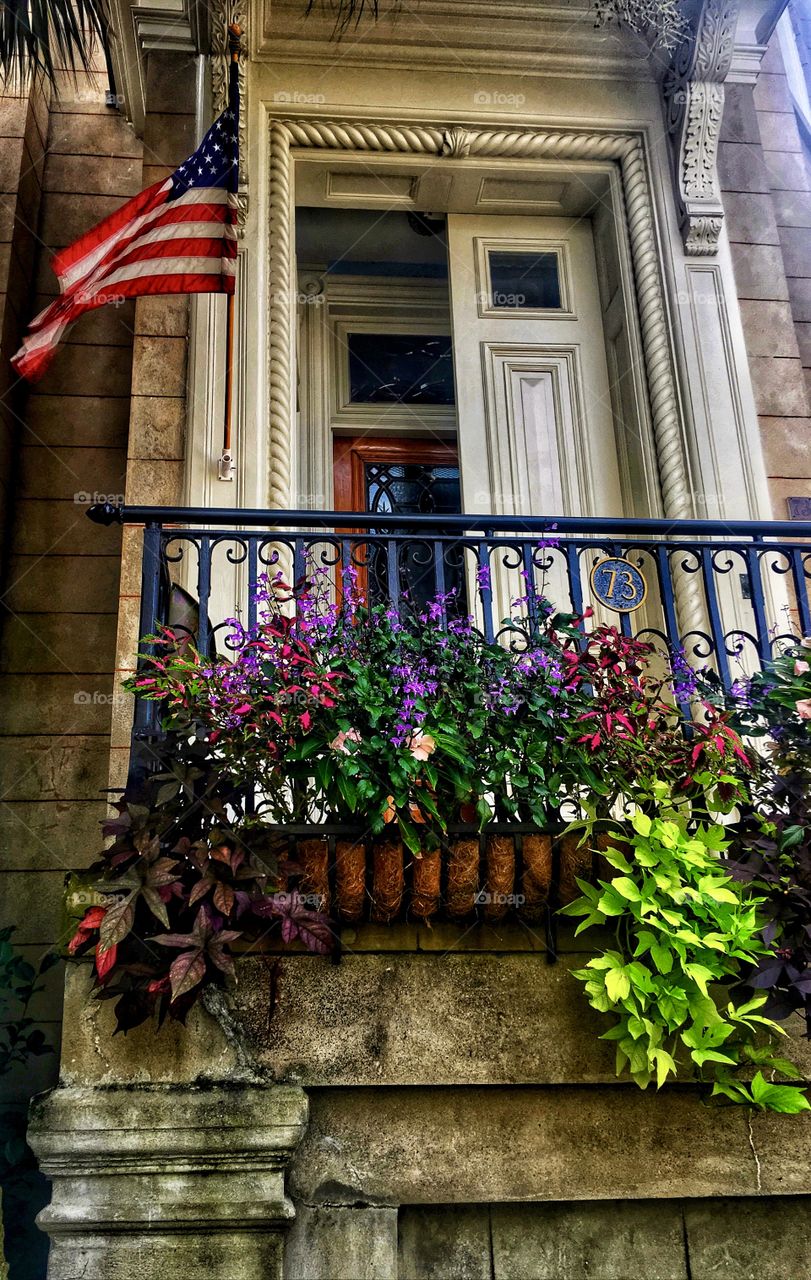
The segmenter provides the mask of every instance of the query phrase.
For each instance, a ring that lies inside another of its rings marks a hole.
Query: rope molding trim
[[[645,149],[637,133],[527,129],[488,129],[301,120],[271,121],[269,159],[270,226],[269,277],[269,506],[288,507],[291,499],[294,414],[293,392],[294,340],[291,231],[294,209],[292,198],[292,147],[431,155],[451,159],[464,157],[539,158],[616,161],[621,172],[664,514],[671,519],[689,518],[694,513],[664,293]]]

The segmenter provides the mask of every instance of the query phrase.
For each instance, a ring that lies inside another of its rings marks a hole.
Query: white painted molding
[[[145,51],[155,50],[185,52],[198,52],[203,46],[203,8],[193,0],[158,0],[157,4],[151,2],[131,4],[131,18],[136,37],[141,49]]]
[[[296,467],[294,453],[296,410],[296,390],[293,379],[296,360],[296,284],[294,276],[294,230],[295,208],[293,186],[293,167],[290,151],[292,134],[284,124],[275,121],[270,124],[268,190],[268,289],[267,312],[268,352],[268,421],[269,431],[268,504],[270,508],[285,508],[290,506]]]
[[[532,507],[578,515],[596,510],[582,404],[585,398],[579,347],[486,342],[481,345],[485,379],[488,466],[493,492],[499,496],[494,509],[509,516],[533,511]],[[518,413],[515,401],[520,397],[531,412]],[[509,424],[509,430],[499,430],[498,424]]]
[[[674,360],[664,294],[661,252],[656,233],[647,158],[643,141],[637,131],[617,132],[499,128],[483,129],[302,119],[271,122],[269,157],[269,418],[269,500],[271,507],[287,506],[293,481],[295,329],[292,296],[294,203],[291,148],[414,153],[446,157],[465,156],[510,158],[614,161],[618,164],[622,179],[664,514],[672,519],[687,518],[695,513],[676,382]]]
[[[299,436],[300,457],[294,509],[330,509],[334,506],[333,441],[336,429],[346,434],[423,435],[428,424],[432,434],[454,436],[458,425],[454,406],[410,406],[353,404],[350,399],[346,330],[382,333],[451,333],[447,285],[412,279],[393,280],[356,276],[334,275],[323,278],[319,270],[299,269],[298,313],[300,421]]]

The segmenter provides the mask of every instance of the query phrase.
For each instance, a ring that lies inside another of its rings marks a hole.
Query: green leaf
[[[649,836],[653,825],[651,818],[641,812],[638,811],[633,814],[631,819],[634,829],[641,835],[645,837]]]
[[[632,866],[621,852],[617,849],[612,847],[603,851],[602,855],[611,866],[626,874],[632,873]]]
[[[347,776],[343,770],[337,773],[337,782],[340,793],[343,800],[349,810],[354,813],[357,805],[357,789],[353,780]]]
[[[609,969],[605,975],[605,986],[606,992],[612,1001],[617,1002],[628,996],[630,992],[630,979],[625,969]]]
[[[718,879],[711,876],[701,877],[698,883],[698,888],[700,892],[714,901],[736,905],[740,902],[740,896],[727,888],[728,877]]]
[[[627,910],[626,900],[616,893],[609,886],[598,901],[597,906],[598,910],[606,916],[611,917],[623,915]]]
[[[655,1049],[651,1055],[656,1065],[656,1069],[657,1089],[662,1087],[671,1073],[675,1076],[677,1071],[676,1064],[672,1056],[663,1049]]]
[[[641,900],[642,895],[636,883],[626,876],[615,877],[611,882],[611,889],[629,901],[637,902]]]
[[[586,919],[580,922],[574,932],[574,936],[576,937],[589,928],[595,925],[601,926],[605,924],[605,918],[601,913],[595,912],[589,915]]]
[[[691,1051],[691,1057],[696,1064],[702,1066],[705,1062],[710,1061],[736,1066],[736,1058],[721,1053],[715,1050],[696,1050]]]
[[[761,1051],[765,1056],[754,1056],[758,1051],[752,1046],[746,1046],[747,1057],[754,1061],[758,1061],[769,1070],[776,1071],[790,1079],[800,1080],[804,1078],[799,1068],[791,1061],[783,1058],[771,1056],[768,1046]]]
[[[683,966],[684,970],[695,982],[704,996],[708,996],[707,983],[712,980],[715,976],[709,969],[702,965],[697,963],[688,963]]]
[[[804,1111],[811,1111],[811,1103],[800,1088],[790,1085],[777,1085],[766,1082],[761,1072],[757,1072],[751,1083],[752,1096],[755,1103],[760,1108],[786,1114],[798,1114]]]
[[[663,975],[667,975],[672,971],[673,965],[673,953],[666,943],[654,943],[650,949],[651,957],[658,971]]]
[[[397,821],[399,830],[407,847],[412,854],[420,854],[422,850],[422,844],[420,836],[415,826],[400,816],[398,814]]]

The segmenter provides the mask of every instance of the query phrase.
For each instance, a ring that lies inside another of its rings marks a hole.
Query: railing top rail
[[[561,516],[534,517],[482,514],[440,515],[412,515],[325,511],[163,507],[98,504],[88,508],[87,515],[93,522],[104,525],[121,524],[171,526],[213,526],[285,530],[399,530],[438,530],[463,534],[478,531],[485,535],[496,532],[526,535],[555,533],[621,535],[653,535],[682,538],[689,533],[699,538],[740,537],[756,540],[767,538],[811,539],[811,521],[741,521],[690,519],[567,517]]]

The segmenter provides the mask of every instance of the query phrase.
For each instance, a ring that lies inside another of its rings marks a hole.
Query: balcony
[[[443,629],[470,615],[475,636],[520,652],[543,625],[550,608],[572,615],[584,638],[599,625],[654,644],[661,667],[690,665],[711,672],[720,692],[767,662],[780,647],[810,634],[811,524],[734,522],[459,516],[437,517],[301,511],[239,511],[135,507],[95,507],[89,514],[95,522],[144,525],[140,634],[148,637],[167,624],[208,657],[228,657],[234,614],[249,629],[257,623],[257,590],[264,576],[280,575],[294,587],[289,609],[295,611],[295,585],[320,569],[336,602],[349,570],[370,602],[384,605],[389,617],[402,620],[431,603],[432,619]],[[554,955],[553,917],[556,906],[576,896],[575,877],[595,872],[597,856],[553,840],[565,822],[545,826],[515,813],[447,823],[433,882],[426,883],[427,860],[397,854],[386,863],[387,834],[371,836],[368,823],[342,821],[323,807],[270,828],[275,854],[304,869],[298,887],[313,894],[345,923],[367,917],[387,923],[403,914],[446,914],[455,919],[500,920],[518,894],[525,919],[545,921],[549,954]],[[160,754],[162,703],[136,697],[132,780]],[[232,797],[242,819],[256,812],[256,795]],[[523,601],[521,624],[509,620],[511,600]],[[690,734],[690,707],[682,704],[685,731]]]

